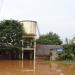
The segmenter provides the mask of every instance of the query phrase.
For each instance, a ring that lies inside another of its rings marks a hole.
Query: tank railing
[[[23,48],[34,48],[33,43],[31,42],[24,42],[23,44]]]

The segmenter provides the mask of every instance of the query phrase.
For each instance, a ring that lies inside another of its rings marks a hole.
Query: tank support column
[[[24,58],[23,47],[23,39],[22,42],[22,53],[21,57],[22,55],[21,59],[23,60],[24,59],[23,56]]]
[[[22,59],[23,61],[23,57],[24,55],[22,50],[22,52]]]
[[[34,72],[35,70],[35,66],[36,54],[36,39],[34,39]]]

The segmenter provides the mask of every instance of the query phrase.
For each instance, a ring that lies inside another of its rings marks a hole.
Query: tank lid
[[[37,23],[37,21],[29,20],[23,20],[19,22],[33,22]]]

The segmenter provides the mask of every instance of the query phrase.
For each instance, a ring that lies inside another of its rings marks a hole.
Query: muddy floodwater
[[[59,64],[53,63],[49,64],[44,61],[40,60],[36,60],[35,62],[27,60],[22,61],[16,60],[0,60],[0,75],[75,75],[75,65],[67,64]]]

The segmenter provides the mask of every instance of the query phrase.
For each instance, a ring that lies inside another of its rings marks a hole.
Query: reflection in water
[[[35,63],[32,61],[27,60],[25,61],[13,61],[15,60],[11,61],[7,60],[9,61],[0,61],[0,75],[35,75],[35,69],[34,71],[35,65],[34,67]]]
[[[19,64],[22,68],[21,67],[22,72],[21,70],[22,74],[22,75],[26,74],[27,75],[35,75],[35,61],[27,60],[29,61],[25,60],[27,61],[24,61],[23,60],[19,62]]]
[[[64,75],[63,69],[62,71],[58,66],[59,65],[55,63],[51,63],[51,69],[56,72],[60,74],[58,75]]]
[[[59,75],[64,75],[64,73],[61,69],[59,73],[58,71]]]
[[[15,60],[11,61],[10,60],[6,61],[2,60],[4,61],[0,61],[0,75],[75,75],[75,65],[63,64],[56,64],[54,63],[48,64],[44,62],[46,61],[42,60],[37,60],[36,62],[36,66],[33,60],[32,62],[31,60],[29,61],[30,60],[20,61],[16,60],[15,62]]]

